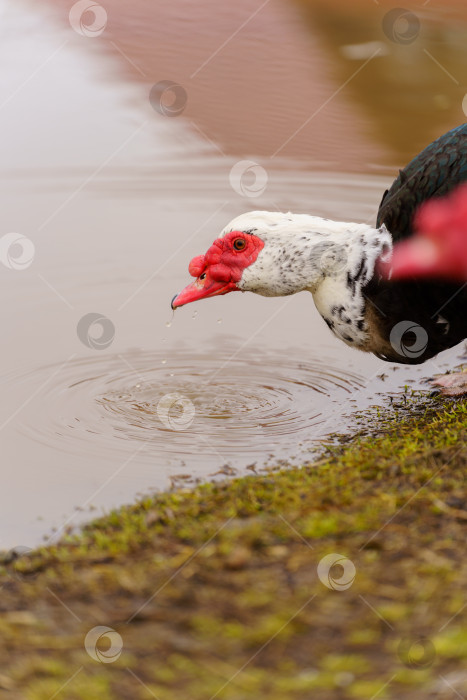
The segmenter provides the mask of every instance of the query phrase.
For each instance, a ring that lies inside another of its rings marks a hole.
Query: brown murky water
[[[383,400],[384,394],[450,366],[460,354],[454,349],[418,369],[396,368],[347,348],[331,335],[306,293],[285,299],[265,299],[251,295],[232,295],[182,309],[172,318],[169,300],[187,281],[186,265],[192,256],[203,251],[229,219],[247,209],[276,208],[351,220],[373,220],[384,189],[400,166],[440,133],[464,120],[467,13],[461,2],[407,6],[413,14],[383,27],[383,19],[395,3],[243,1],[224,5],[212,1],[165,0],[151,14],[146,3],[115,0],[105,5],[91,37],[87,28],[97,19],[90,12],[72,15],[76,30],[69,25],[70,2],[17,3],[1,0],[0,82],[2,235],[16,232],[34,243],[10,236],[0,269],[2,345],[2,399],[0,411],[4,487],[0,493],[0,548],[34,545],[44,536],[87,517],[90,506],[100,510],[133,500],[136,494],[202,478],[259,469],[280,459],[303,461],[324,434],[349,427],[352,411]],[[165,95],[158,110],[151,87],[165,79],[181,84],[183,90]],[[252,161],[243,178],[232,180],[231,167],[243,160]]]

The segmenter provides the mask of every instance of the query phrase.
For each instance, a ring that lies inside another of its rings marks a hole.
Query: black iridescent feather
[[[451,130],[432,143],[411,161],[400,173],[389,190],[386,191],[381,202],[377,217],[377,225],[380,226],[384,223],[393,236],[394,242],[412,235],[412,221],[416,208],[424,201],[433,197],[442,196],[446,194],[456,186],[467,179],[467,123]]]
[[[389,340],[393,326],[402,321],[410,321],[422,327],[428,335],[428,343],[425,351],[420,356],[403,358],[398,352],[389,350],[381,356],[389,361],[415,364],[423,362],[440,352],[459,343],[467,337],[467,286],[435,280],[426,281],[390,282],[375,276],[365,289],[365,295],[373,309],[380,335]],[[467,123],[450,131],[428,146],[405,167],[384,195],[377,215],[377,226],[385,225],[396,242],[413,234],[413,220],[416,210],[424,200],[445,195],[461,183],[467,180]]]

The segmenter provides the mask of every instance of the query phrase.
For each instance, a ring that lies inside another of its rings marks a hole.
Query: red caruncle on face
[[[172,300],[172,309],[196,300],[227,293],[238,289],[237,284],[241,279],[244,269],[253,263],[264,246],[264,242],[258,237],[253,234],[237,231],[231,231],[221,238],[216,239],[205,255],[201,255],[193,258],[189,265],[189,273],[197,279]]]
[[[210,275],[213,280],[229,282],[238,282],[241,278],[244,269],[256,260],[259,252],[264,246],[264,242],[256,236],[237,231],[233,231],[215,241],[204,256],[198,256],[190,262],[189,271],[192,276],[199,277],[208,267]]]

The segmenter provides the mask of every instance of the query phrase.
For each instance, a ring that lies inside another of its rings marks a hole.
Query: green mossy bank
[[[314,465],[164,494],[111,513],[55,546],[0,565],[0,699],[37,700],[151,699],[166,700],[323,699],[450,698],[467,696],[467,566],[466,545],[467,507],[467,401],[435,401],[408,417],[401,414],[384,423],[377,436],[357,439]]]

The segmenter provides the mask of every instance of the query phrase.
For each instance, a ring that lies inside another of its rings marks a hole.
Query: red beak
[[[198,300],[228,293],[239,289],[234,282],[216,281],[211,279],[207,273],[205,279],[201,280],[200,277],[186,287],[177,295],[172,299],[171,306],[173,310],[184,305]]]

